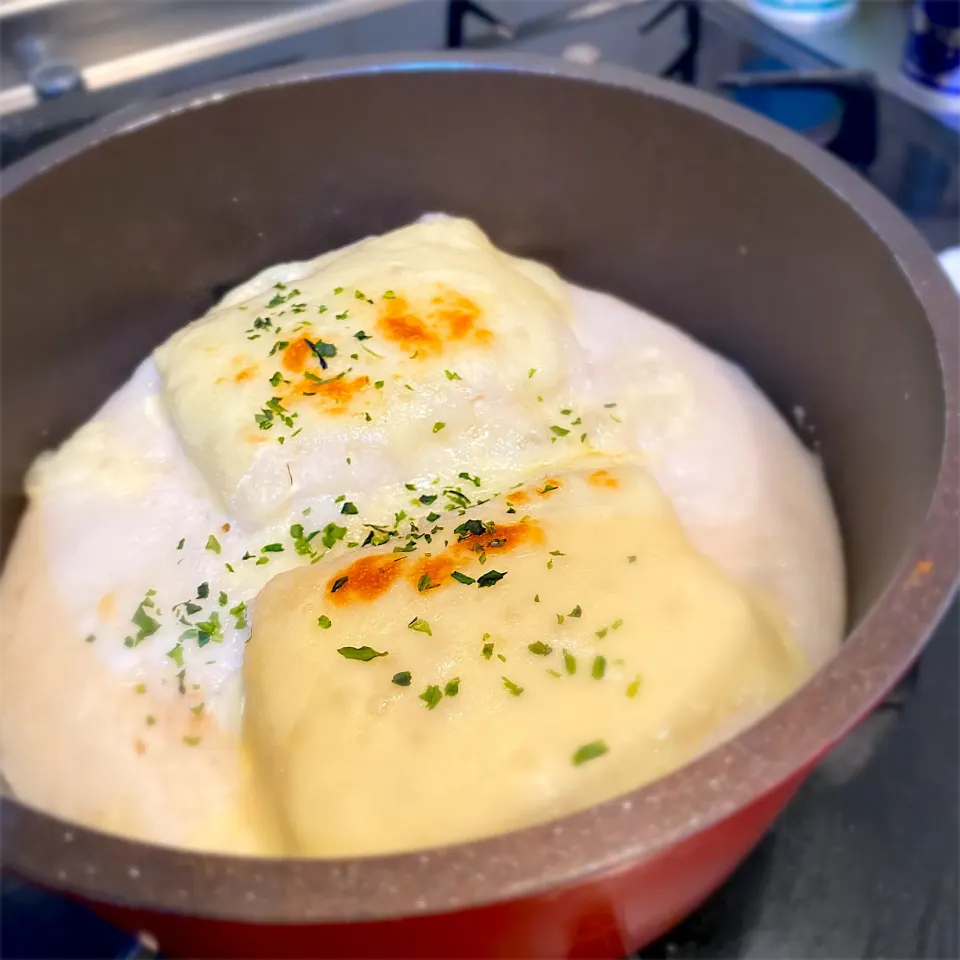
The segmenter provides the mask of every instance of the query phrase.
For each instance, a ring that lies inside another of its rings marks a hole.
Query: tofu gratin
[[[840,645],[844,623],[844,578],[838,529],[818,462],[743,372],[666,323],[608,295],[569,285],[544,265],[506,255],[469,220],[435,216],[307,261],[267,268],[157,348],[85,426],[35,463],[27,478],[29,504],[0,582],[0,760],[6,781],[23,801],[72,821],[143,840],[189,848],[258,855],[349,856],[414,850],[480,838],[555,818],[629,791],[678,767],[760,717],[803,683]]]

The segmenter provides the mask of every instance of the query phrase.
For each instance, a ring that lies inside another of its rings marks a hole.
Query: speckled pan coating
[[[577,97],[593,98],[597,111],[627,109],[625,95],[710,137],[716,125],[788,158],[793,169],[804,171],[858,215],[888,252],[888,267],[902,289],[911,288],[930,326],[941,373],[940,400],[917,416],[935,418],[944,443],[928,508],[887,586],[864,611],[840,653],[806,687],[753,728],[689,766],[641,790],[564,819],[503,836],[434,851],[352,861],[255,860],[189,853],[131,842],[64,823],[6,797],[2,801],[2,853],[8,866],[43,883],[80,895],[134,906],[253,921],[339,921],[443,912],[529,894],[628,866],[716,823],[761,796],[821,755],[878,701],[917,656],[957,582],[960,473],[958,301],[931,252],[911,226],[871,187],[828,155],[766,120],[692,90],[620,69],[588,69],[532,58],[492,55],[432,56],[429,63],[403,57],[333,61],[240,78],[209,90],[117,116],[42,151],[4,175],[2,206],[4,259],[23,241],[6,215],[40,177],[120,135],[163,128],[189,114],[206,115],[251,90],[272,90],[281,97],[310,85],[339,84],[345,97],[369,98],[390,85],[486,82],[518,94],[499,98],[507,118],[534,85],[548,92],[562,83]],[[5,529],[8,534],[20,506],[14,493],[26,458],[44,444],[38,436],[23,440],[4,465]],[[576,251],[550,257],[554,236],[545,236],[538,248],[574,279],[604,283],[603,269],[588,265],[580,272]],[[638,151],[635,131],[611,123],[606,150]],[[509,130],[520,146],[543,136],[518,112]],[[4,394],[4,434],[27,431],[32,425],[10,415],[11,394]],[[527,236],[494,225],[493,240],[528,248]],[[155,342],[175,321],[164,317],[144,343]],[[16,301],[4,302],[4,325],[16,314]],[[5,346],[5,363],[19,362],[15,344]],[[449,123],[451,118],[424,115],[417,123]],[[130,360],[144,351],[140,342],[129,345]],[[63,431],[64,419],[51,415],[51,429]],[[475,201],[465,198],[461,212],[474,213]],[[209,276],[208,285],[243,277]],[[707,264],[703,282],[717,282]],[[91,387],[89,407],[100,395]],[[573,202],[558,193],[556,204]]]

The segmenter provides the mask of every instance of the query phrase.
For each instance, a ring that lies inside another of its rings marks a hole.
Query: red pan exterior
[[[158,914],[95,906],[100,915],[134,934],[149,930],[167,956],[206,958],[352,958],[385,957],[407,960],[470,960],[528,958],[583,960],[618,960],[662,935],[699,906],[733,871],[760,839],[806,777],[805,771],[728,819],[626,869],[596,877],[570,887],[529,898],[497,903],[478,909],[407,919],[360,924],[300,925],[281,926],[216,922],[169,914]]]

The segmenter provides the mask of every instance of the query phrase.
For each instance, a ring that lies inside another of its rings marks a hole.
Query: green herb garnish
[[[145,607],[145,603],[141,603],[137,610],[131,619],[133,624],[137,626],[141,639],[145,638],[152,635],[158,631],[160,627],[160,623],[146,612]]]
[[[609,749],[604,740],[597,740],[579,747],[572,757],[572,764],[579,765],[599,757],[607,753]]]
[[[325,547],[329,549],[333,547],[336,542],[343,539],[347,531],[345,527],[341,527],[331,522],[323,529],[322,536],[322,541]]]
[[[461,541],[471,536],[483,536],[487,531],[487,527],[480,521],[473,518],[462,523],[454,528],[454,533],[458,534],[458,539]]]
[[[349,578],[346,576],[338,578],[333,582],[330,593],[335,593],[347,583]]]
[[[634,698],[639,691],[642,681],[642,677],[638,674],[632,682],[626,687],[626,696],[629,698]]]
[[[449,370],[445,370],[444,372],[447,379],[451,381],[463,379],[457,373]]]
[[[229,614],[235,618],[234,628],[238,630],[245,629],[247,626],[246,615],[246,604],[243,601],[229,610]]]
[[[577,663],[576,658],[573,654],[566,650],[563,651],[563,656],[565,668],[568,675],[574,675],[577,670]]]
[[[471,585],[477,581],[475,579],[458,571],[451,572],[451,577],[462,584]]]
[[[368,646],[356,647],[348,647],[344,647],[338,648],[337,652],[342,656],[348,659],[357,660],[365,662],[381,657],[387,656],[388,652],[379,652]]]
[[[506,574],[495,570],[491,570],[484,574],[476,581],[479,588],[486,587],[490,587],[506,576]]]
[[[409,686],[412,679],[411,671],[403,671],[396,674],[392,677],[392,683],[393,683],[399,686]]]
[[[451,488],[445,488],[442,492],[451,502],[446,509],[464,509],[470,506],[471,501],[459,489]]]
[[[294,547],[296,554],[304,556],[309,556],[314,559],[319,558],[311,546],[312,541],[321,531],[314,531],[306,535],[302,524],[292,524],[289,530],[290,535],[294,542]]]
[[[443,697],[443,694],[438,685],[429,685],[419,697],[426,705],[429,710],[433,710]]]
[[[158,631],[162,624],[148,613],[147,609],[155,609],[156,605],[153,599],[157,591],[151,589],[146,591],[144,599],[138,607],[130,621],[137,627],[137,633],[132,636],[127,636],[124,641],[124,645],[129,648],[135,647],[145,639]],[[93,642],[95,636],[89,635],[86,642]]]
[[[428,622],[420,617],[415,617],[408,625],[409,629],[424,633],[432,637],[432,631]]]
[[[433,424],[432,432],[436,434],[446,427],[446,423],[437,421]]]
[[[535,655],[540,656],[547,656],[551,653],[553,648],[548,644],[541,641],[537,641],[528,645],[528,650]]]
[[[549,429],[558,437],[563,437],[569,434],[569,430],[559,426],[553,425]]]
[[[210,535],[206,543],[206,549],[211,551],[218,555],[221,553],[221,546],[215,536]]]
[[[601,679],[604,677],[606,668],[606,658],[601,655],[597,655],[593,662],[591,674],[594,679]]]
[[[195,626],[185,631],[181,635],[180,640],[193,638],[197,639],[198,646],[203,648],[209,641],[223,642],[223,631],[218,612],[214,611],[206,621],[197,622]]]
[[[333,623],[327,615],[321,615],[318,619],[318,626],[322,629],[329,629]]]
[[[506,689],[514,696],[518,696],[522,694],[525,689],[502,675],[502,681]]]
[[[449,697],[457,696],[459,691],[460,677],[456,677],[446,683],[444,690],[444,694]]]
[[[320,340],[313,342],[304,337],[304,341],[318,360],[322,369],[327,369],[326,359],[336,356],[337,351],[335,345]]]

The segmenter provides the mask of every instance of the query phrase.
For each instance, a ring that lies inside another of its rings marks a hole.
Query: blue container
[[[932,108],[950,112],[960,111],[960,2],[956,0],[915,0],[911,18],[910,31],[901,66],[902,71],[909,79],[930,91],[930,104]]]

